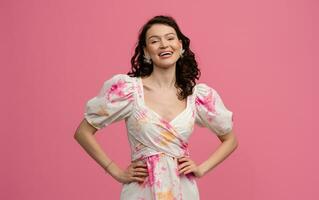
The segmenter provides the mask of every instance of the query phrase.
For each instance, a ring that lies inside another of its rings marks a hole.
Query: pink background
[[[315,121],[315,110],[318,111],[318,88],[319,82],[315,78],[318,73],[318,2],[314,0],[279,0],[257,1],[253,0],[199,1],[154,1],[146,0],[130,1],[116,0],[110,1],[94,0],[12,0],[0,2],[1,41],[0,45],[1,75],[1,136],[0,199],[11,200],[89,200],[119,199],[121,185],[104,172],[84,151],[73,138],[74,131],[82,119],[86,101],[96,95],[105,80],[117,73],[126,73],[130,67],[130,61],[139,28],[151,17],[158,14],[168,14],[174,16],[182,30],[191,40],[191,46],[196,54],[202,73],[201,82],[205,82],[219,92],[228,108],[234,112],[235,125],[234,129],[239,141],[239,147],[230,157],[198,182],[202,199],[235,200],[312,200],[319,199],[319,184],[318,127]],[[124,168],[129,163],[129,152],[124,123],[120,122],[105,128],[96,137],[109,156]],[[200,163],[212,153],[219,143],[218,139],[206,129],[196,128],[190,141],[192,157]]]

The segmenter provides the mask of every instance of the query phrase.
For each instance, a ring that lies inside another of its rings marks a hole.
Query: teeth
[[[173,54],[170,52],[164,52],[160,53],[160,56],[167,55],[168,54],[169,55]]]

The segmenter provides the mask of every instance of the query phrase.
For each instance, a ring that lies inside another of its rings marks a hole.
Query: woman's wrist
[[[113,160],[109,160],[111,161],[103,167],[106,172],[108,171],[108,167],[112,164],[113,164]]]
[[[199,165],[199,172],[202,176],[206,175],[206,173],[211,169],[208,167],[206,162],[203,162],[203,163]]]
[[[122,171],[113,161],[112,163],[110,163],[104,168],[106,173],[110,174],[113,178],[119,181],[120,179],[120,178]]]

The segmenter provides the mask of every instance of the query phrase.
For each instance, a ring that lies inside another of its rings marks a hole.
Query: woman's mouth
[[[172,56],[173,54],[173,52],[171,51],[165,51],[160,53],[157,55],[161,58],[168,58]]]

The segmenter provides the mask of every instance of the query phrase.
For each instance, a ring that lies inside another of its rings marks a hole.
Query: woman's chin
[[[177,66],[175,64],[177,63],[172,63],[174,64],[161,64],[157,65],[155,64],[156,67],[163,69],[167,69]]]
[[[154,63],[155,66],[161,68],[169,68],[177,66],[176,65],[176,61],[174,62],[175,61],[170,61],[166,60],[168,61],[163,61]]]

